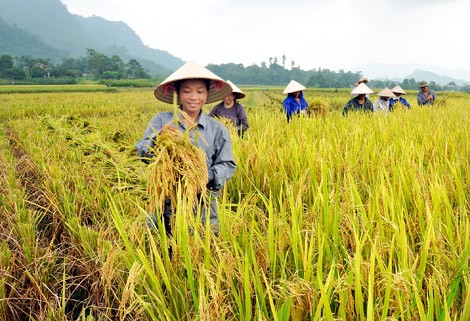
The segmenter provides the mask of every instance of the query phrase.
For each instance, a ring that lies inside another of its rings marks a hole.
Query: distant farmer
[[[283,108],[286,114],[287,118],[287,122],[289,123],[293,115],[298,115],[302,112],[307,110],[308,104],[303,95],[302,91],[307,88],[294,80],[291,80],[282,93],[289,95],[283,100]]]
[[[216,197],[226,182],[234,173],[236,166],[232,152],[232,146],[229,131],[219,122],[201,112],[204,104],[220,100],[227,96],[231,91],[230,85],[207,69],[194,62],[189,61],[163,81],[154,91],[154,95],[159,100],[171,104],[176,93],[179,112],[159,112],[150,121],[141,140],[136,144],[136,148],[143,161],[150,162],[154,155],[155,148],[162,144],[161,137],[163,132],[168,128],[167,124],[178,133],[185,133],[185,137],[189,137],[191,143],[199,149],[205,159],[204,171],[207,176],[206,182],[210,197],[210,204],[209,215],[211,227],[217,232],[219,223],[216,205]],[[162,215],[167,234],[171,234],[171,229],[170,221],[175,204],[171,204],[170,199],[166,199]],[[201,214],[203,223],[206,219],[206,208]],[[156,217],[153,217],[153,224],[156,225]]]
[[[425,81],[421,81],[419,84],[420,90],[418,93],[417,98],[418,105],[422,106],[423,105],[432,105],[437,98],[437,97],[434,91],[428,88],[429,84]]]
[[[353,90],[362,83],[364,84],[368,83],[368,79],[366,77],[362,76],[361,75],[354,85]],[[369,94],[367,94],[366,97],[369,98]]]
[[[355,88],[351,91],[351,94],[356,96],[349,100],[346,104],[343,109],[343,115],[347,115],[349,111],[366,111],[373,112],[373,105],[371,101],[365,96],[368,94],[372,94],[373,92],[368,86],[362,83]]]
[[[237,129],[240,136],[243,136],[244,132],[249,128],[246,112],[243,104],[239,103],[237,100],[246,97],[245,93],[241,90],[229,80],[226,81],[232,87],[232,92],[225,97],[222,102],[213,107],[208,116],[216,117],[220,117],[229,119]]]
[[[373,106],[373,112],[382,112],[386,114],[388,113],[389,109],[389,102],[390,98],[394,97],[393,93],[390,89],[386,88],[382,90],[377,94],[378,98],[374,101]]]
[[[393,112],[394,106],[398,106],[398,103],[408,108],[409,110],[411,107],[410,103],[401,95],[405,95],[407,93],[398,85],[391,89],[395,97],[390,98],[389,103],[389,107],[391,112],[392,110]]]
[[[360,76],[360,77],[356,83],[355,83],[354,87],[357,87],[359,84],[364,83],[364,84],[368,83],[368,79],[366,77],[362,76]]]

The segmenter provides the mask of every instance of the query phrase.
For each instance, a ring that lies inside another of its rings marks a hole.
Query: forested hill
[[[23,56],[46,57],[56,60],[67,54],[55,48],[45,43],[37,36],[33,35],[28,32],[13,25],[8,25],[0,16],[0,54],[6,53],[12,56]]]
[[[164,51],[150,48],[144,45],[138,35],[128,26],[122,22],[109,21],[95,16],[86,18],[69,13],[66,6],[58,0],[0,0],[0,16],[4,21],[0,26],[3,35],[0,39],[0,54],[8,54],[16,56],[20,54],[28,55],[34,53],[27,48],[32,45],[44,43],[38,47],[44,47],[40,55],[44,57],[46,52],[48,58],[54,58],[58,55],[67,55],[71,57],[82,57],[86,55],[86,49],[91,48],[109,55],[118,55],[124,59],[136,58],[152,73],[158,72],[162,74],[175,70],[183,64],[182,60]],[[23,36],[16,38],[15,51],[11,42],[13,35],[19,35],[18,30],[23,30]],[[24,47],[24,53],[17,51]],[[49,50],[45,50],[44,45],[49,46]],[[29,41],[35,39],[34,44]]]

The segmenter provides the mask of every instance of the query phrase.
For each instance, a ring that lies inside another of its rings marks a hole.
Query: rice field
[[[174,237],[168,239],[162,227],[152,231],[146,225],[150,201],[146,191],[150,168],[137,158],[134,147],[154,113],[173,107],[156,101],[150,88],[146,91],[16,93],[0,94],[0,320],[330,320],[470,320],[470,95],[459,93],[437,94],[445,99],[445,104],[427,108],[418,107],[413,92],[406,97],[412,104],[412,110],[398,109],[387,116],[351,113],[346,117],[341,116],[341,108],[350,97],[347,91],[307,90],[305,96],[308,102],[321,101],[328,111],[287,122],[281,106],[284,96],[280,88],[243,88],[248,96],[241,101],[246,106],[250,127],[243,139],[232,132],[233,150],[238,169],[219,197],[220,234],[217,238],[178,205]],[[174,255],[167,254],[170,245]]]

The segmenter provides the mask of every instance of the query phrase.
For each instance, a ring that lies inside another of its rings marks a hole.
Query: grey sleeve
[[[145,131],[142,139],[138,142],[137,142],[135,146],[139,156],[143,159],[148,159],[153,157],[154,155],[152,152],[152,150],[155,145],[157,135],[160,131],[162,127],[162,123],[158,113],[149,123]]]

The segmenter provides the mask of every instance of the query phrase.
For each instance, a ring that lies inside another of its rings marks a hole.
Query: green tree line
[[[68,83],[76,83],[78,79],[84,78],[93,80],[134,79],[147,79],[152,78],[136,59],[130,59],[126,64],[119,55],[108,56],[93,49],[87,49],[87,57],[77,58],[65,58],[59,64],[55,65],[47,58],[33,58],[29,56],[13,57],[9,55],[0,55],[0,78],[12,81],[20,81],[40,79],[44,80],[51,79],[66,79]],[[286,65],[286,58],[283,54],[281,65],[276,57],[269,57],[269,63],[262,62],[260,66],[253,64],[247,67],[242,64],[229,63],[217,65],[212,63],[206,67],[224,79],[230,80],[239,85],[285,86],[292,78],[308,87],[317,88],[352,88],[362,73],[341,70],[335,71],[323,68],[304,71],[291,60],[290,69]],[[412,77],[401,82],[386,80],[370,80],[368,85],[373,88],[391,88],[399,84],[403,89],[418,89],[418,82]],[[430,86],[433,90],[462,91],[470,92],[470,85],[459,86],[452,82],[443,86],[431,81]]]
[[[136,59],[131,59],[126,63],[117,55],[109,57],[93,49],[87,49],[87,56],[80,58],[67,58],[62,60],[60,64],[54,65],[48,58],[33,58],[29,56],[13,57],[9,55],[4,55],[0,56],[0,78],[16,81],[39,79],[61,78],[75,80],[83,77],[94,80],[113,79],[149,79],[150,75],[147,72]]]
[[[307,71],[303,70],[292,61],[288,70],[285,63],[285,55],[282,55],[282,66],[276,57],[269,57],[269,63],[262,62],[260,66],[253,64],[247,67],[242,64],[229,63],[220,65],[210,64],[206,67],[224,79],[229,80],[239,85],[247,85],[286,86],[292,78],[308,87],[317,88],[352,88],[361,75],[361,72],[354,72],[341,70],[337,71],[333,71],[325,68],[312,69]],[[368,86],[372,88],[392,88],[399,84],[403,89],[414,90],[419,88],[418,81],[412,78],[401,81],[383,80],[370,80]],[[454,81],[442,86],[430,80],[430,86],[433,90],[458,91],[463,91],[470,92],[470,85],[458,86]]]

